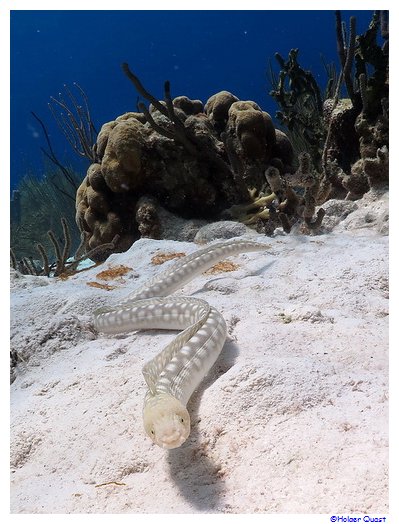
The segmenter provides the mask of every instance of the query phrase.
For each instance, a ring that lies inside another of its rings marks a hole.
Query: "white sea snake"
[[[154,277],[141,286],[118,305],[102,308],[94,312],[94,326],[99,331],[112,334],[143,329],[159,329],[182,330],[172,342],[143,367],[143,374],[148,387],[144,402],[143,415],[144,428],[149,437],[162,448],[171,449],[181,446],[190,434],[190,419],[186,404],[193,393],[215,362],[221,351],[226,338],[226,324],[221,314],[204,300],[188,296],[168,296],[198,275],[214,265],[218,261],[238,253],[264,250],[271,247],[267,244],[249,240],[234,239],[210,245],[180,259],[172,266]]]

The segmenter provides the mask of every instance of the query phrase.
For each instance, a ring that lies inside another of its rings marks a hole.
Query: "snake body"
[[[145,431],[157,445],[168,449],[179,447],[187,438],[190,432],[190,419],[186,406],[190,397],[213,365],[222,350],[226,337],[226,324],[221,314],[204,300],[192,297],[178,296],[168,296],[198,275],[214,265],[218,261],[238,253],[265,250],[270,246],[259,242],[235,239],[212,244],[178,260],[174,265],[152,278],[117,305],[100,309],[94,312],[94,325],[98,331],[112,334],[144,329],[168,329],[181,331],[173,341],[143,367],[143,372],[148,388],[144,403],[143,415]]]

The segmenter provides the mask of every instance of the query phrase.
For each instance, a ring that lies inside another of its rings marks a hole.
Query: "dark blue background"
[[[133,87],[121,71],[120,64],[126,60],[149,91],[162,99],[164,79],[171,80],[172,96],[185,95],[205,101],[212,94],[224,89],[232,92],[241,99],[255,101],[274,116],[276,106],[268,93],[270,87],[266,74],[270,58],[278,71],[273,55],[277,51],[286,57],[292,47],[300,48],[299,62],[306,69],[311,69],[323,88],[327,82],[320,58],[321,53],[327,62],[337,62],[334,11],[11,11],[11,188],[15,187],[19,179],[28,171],[40,176],[44,170],[43,156],[39,148],[45,145],[43,134],[29,111],[34,111],[45,121],[58,156],[64,163],[71,163],[84,174],[87,162],[82,163],[70,148],[56,126],[47,106],[50,95],[56,96],[65,83],[70,86],[76,80],[83,88],[89,97],[93,118],[98,128],[104,123],[127,111],[135,111],[137,95]],[[372,11],[342,12],[343,19],[348,20],[350,15],[357,16],[357,32],[364,32],[372,16]]]

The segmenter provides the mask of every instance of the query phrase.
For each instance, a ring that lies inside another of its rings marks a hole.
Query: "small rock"
[[[210,242],[217,239],[227,239],[239,236],[257,234],[251,229],[241,223],[233,221],[221,221],[217,222],[211,223],[200,228],[194,238],[194,242],[201,244]]]

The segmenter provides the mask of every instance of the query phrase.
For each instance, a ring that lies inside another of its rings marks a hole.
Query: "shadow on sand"
[[[197,510],[201,512],[217,513],[222,511],[223,502],[221,498],[224,491],[224,481],[219,473],[220,465],[215,463],[212,458],[206,455],[205,446],[201,445],[203,440],[198,428],[198,414],[201,398],[205,390],[232,367],[239,352],[237,346],[232,340],[225,344],[223,351],[210,372],[190,399],[188,406],[192,422],[192,429],[189,439],[182,447],[169,451],[168,461],[171,479],[178,487],[182,496]]]

